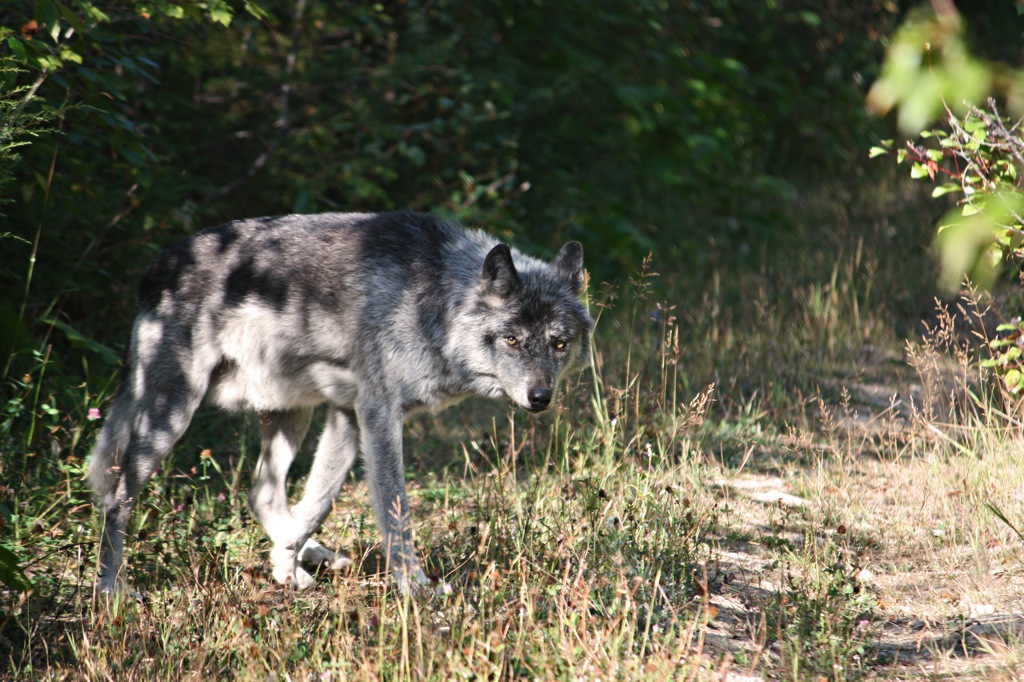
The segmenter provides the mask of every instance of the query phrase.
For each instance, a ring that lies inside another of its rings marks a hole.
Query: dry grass
[[[594,298],[600,319],[594,373],[573,386],[558,413],[538,422],[498,407],[471,406],[439,418],[421,417],[409,426],[410,491],[419,547],[431,574],[452,584],[454,593],[399,600],[381,569],[377,535],[362,484],[347,485],[320,537],[356,559],[351,573],[323,576],[314,591],[292,594],[269,581],[264,535],[245,513],[243,481],[251,468],[252,436],[211,415],[201,420],[139,505],[129,552],[129,581],[146,599],[108,604],[92,600],[94,530],[81,479],[81,455],[41,456],[5,489],[10,538],[36,588],[31,594],[0,592],[0,677],[71,679],[432,679],[475,678],[586,679],[1013,679],[1022,673],[1022,539],[1010,525],[1024,526],[1024,465],[1020,456],[1021,426],[1013,400],[974,372],[977,342],[959,327],[974,314],[939,314],[930,335],[905,345],[885,322],[886,309],[876,302],[878,262],[854,247],[820,281],[780,294],[763,273],[737,283],[746,299],[733,306],[713,283],[699,308],[682,309],[653,298],[650,273],[641,273],[613,306],[610,289]]]

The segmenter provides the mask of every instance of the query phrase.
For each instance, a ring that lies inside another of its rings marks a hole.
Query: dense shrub
[[[879,60],[879,40],[895,17],[888,3],[753,2],[722,0],[706,2],[458,2],[318,3],[266,0],[254,14],[222,3],[119,3],[111,6],[17,0],[0,17],[7,33],[0,52],[9,84],[39,85],[25,110],[50,114],[51,133],[31,140],[5,189],[7,221],[24,241],[6,241],[2,300],[17,301],[37,227],[41,232],[27,320],[58,302],[62,312],[92,334],[101,333],[83,312],[121,321],[126,286],[155,248],[205,225],[249,214],[406,207],[441,211],[542,247],[569,235],[585,235],[597,269],[634,263],[652,247],[691,265],[717,252],[740,252],[779,229],[791,190],[790,172],[846,164],[872,140],[860,102],[861,86]]]
[[[541,253],[564,238],[583,239],[589,266],[599,279],[622,279],[650,249],[658,252],[657,268],[700,274],[722,262],[761,253],[788,226],[796,179],[846,167],[878,136],[862,110],[862,91],[880,57],[880,41],[896,17],[892,3],[783,2],[624,0],[519,3],[506,0],[357,3],[266,0],[258,6],[217,1],[90,3],[80,0],[12,0],[0,14],[0,188],[5,226],[0,232],[0,358],[6,367],[4,434],[29,434],[28,450],[52,428],[82,429],[86,407],[101,403],[127,332],[136,277],[155,252],[194,230],[237,217],[290,212],[408,208],[437,211],[514,239]]]

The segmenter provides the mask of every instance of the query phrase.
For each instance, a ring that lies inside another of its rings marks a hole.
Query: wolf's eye
[[[567,342],[563,339],[559,338],[553,338],[552,343],[553,347],[557,350],[563,350],[567,347]]]
[[[505,341],[508,346],[513,347],[518,346],[519,340],[515,336],[509,335],[505,337]]]

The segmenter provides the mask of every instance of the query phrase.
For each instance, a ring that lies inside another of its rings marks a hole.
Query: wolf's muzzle
[[[530,409],[538,411],[546,409],[550,405],[552,394],[552,390],[547,387],[535,387],[530,389],[527,396],[530,404]]]

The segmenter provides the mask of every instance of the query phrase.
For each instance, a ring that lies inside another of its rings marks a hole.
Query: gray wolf
[[[223,409],[255,413],[263,444],[248,499],[251,510],[270,537],[272,575],[278,582],[300,589],[315,582],[303,565],[327,563],[336,568],[348,561],[311,539],[326,517],[358,453],[362,455],[385,556],[403,593],[427,583],[414,549],[406,495],[402,448],[404,417],[417,410],[437,409],[471,394],[507,398],[531,413],[543,412],[555,402],[559,377],[587,362],[593,321],[579,298],[583,282],[583,251],[579,242],[567,242],[550,263],[529,257],[486,235],[422,214],[400,212],[375,214],[337,213],[241,220],[200,232],[163,252],[141,278],[138,307],[121,381],[89,462],[88,479],[101,511],[98,589],[108,593],[120,587],[126,526],[136,497],[185,430],[204,397]],[[289,508],[285,485],[289,466],[308,429],[313,408],[326,403],[326,420],[301,500]]]

